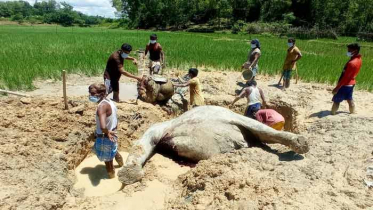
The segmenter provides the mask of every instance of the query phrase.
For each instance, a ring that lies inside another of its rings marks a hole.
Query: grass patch
[[[136,56],[135,51],[140,48],[144,49],[148,41],[151,31],[122,30],[118,29],[88,28],[49,26],[32,26],[0,25],[0,79],[2,88],[17,89],[32,89],[32,82],[36,77],[45,78],[59,78],[62,69],[66,69],[68,73],[83,73],[87,75],[95,75],[102,74],[105,68],[107,60],[111,53],[116,50],[125,42],[130,43],[134,49],[132,56]],[[220,70],[235,70],[240,71],[240,66],[246,60],[248,51],[250,47],[248,41],[255,37],[261,41],[262,49],[262,56],[259,63],[260,72],[272,75],[277,74],[281,71],[287,48],[286,39],[262,35],[206,34],[182,32],[157,32],[160,42],[165,50],[168,67],[173,67],[185,70],[193,66],[205,66]],[[303,80],[320,82],[333,83],[338,79],[344,65],[348,59],[346,55],[346,44],[354,42],[356,38],[342,37],[337,40],[322,39],[314,40],[298,40],[297,44],[304,56],[298,64],[299,75]],[[373,86],[373,75],[370,70],[370,66],[373,66],[373,43],[365,42],[362,43],[363,66],[358,77],[358,88],[372,90]],[[136,72],[137,68],[129,62],[125,62],[125,69],[131,72]]]

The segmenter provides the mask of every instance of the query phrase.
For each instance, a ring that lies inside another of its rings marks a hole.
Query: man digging
[[[244,88],[240,94],[233,101],[228,107],[232,107],[236,102],[242,98],[246,97],[247,98],[248,106],[246,110],[244,115],[250,118],[255,119],[255,112],[260,109],[261,109],[262,105],[261,102],[261,98],[263,102],[263,106],[267,106],[264,94],[262,90],[263,89],[258,88],[255,80],[250,80],[252,81],[247,82],[248,87]]]

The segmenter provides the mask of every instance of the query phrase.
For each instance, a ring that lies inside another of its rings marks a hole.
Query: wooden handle
[[[25,94],[9,91],[0,89],[0,93],[2,93],[14,95],[25,97],[29,97],[30,96]]]
[[[62,71],[63,85],[63,95],[64,99],[65,109],[68,110],[67,96],[66,89],[66,71],[64,70]]]

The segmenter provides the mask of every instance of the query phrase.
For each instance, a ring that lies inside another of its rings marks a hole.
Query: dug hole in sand
[[[64,210],[135,209],[175,209],[180,210],[221,209],[246,210],[313,209],[317,210],[334,209],[373,209],[373,188],[366,185],[373,181],[373,175],[370,169],[373,165],[373,94],[366,91],[355,90],[354,97],[358,114],[349,115],[347,103],[342,103],[336,116],[330,115],[332,85],[298,82],[284,92],[276,87],[279,78],[258,75],[257,82],[264,92],[271,108],[275,109],[285,117],[286,121],[285,129],[305,136],[310,146],[310,152],[298,156],[282,145],[268,145],[267,150],[257,147],[247,148],[224,154],[217,155],[208,160],[201,161],[193,168],[181,167],[169,159],[157,154],[150,159],[144,167],[145,175],[141,181],[124,187],[122,191],[116,192],[122,184],[112,184],[118,179],[106,180],[104,163],[99,163],[96,157],[90,152],[94,142],[93,133],[95,129],[95,112],[98,105],[88,102],[88,93],[75,97],[69,96],[69,106],[74,108],[64,111],[63,100],[59,94],[48,97],[44,96],[35,96],[26,101],[16,97],[0,97],[0,132],[3,137],[0,141],[0,209],[5,210],[23,209],[28,210],[60,209]],[[161,107],[139,101],[138,105],[123,103],[118,103],[118,124],[119,150],[128,152],[135,141],[139,139],[149,127],[158,122],[163,122],[172,118]],[[208,72],[201,70],[199,77],[203,87],[203,92],[207,104],[227,107],[243,87],[237,82],[240,72]],[[97,163],[91,163],[85,167],[91,168],[102,167],[100,183],[94,187],[88,175],[73,170],[84,165],[82,161],[92,160]],[[76,80],[78,85],[85,85],[85,89],[94,82],[102,82],[102,77],[88,78],[77,75]],[[231,110],[242,114],[246,106],[246,100],[239,100]],[[81,175],[85,176],[86,188],[78,187]],[[56,87],[62,87],[61,82],[57,82]],[[71,111],[80,106],[79,112]],[[116,187],[105,187],[110,184]]]
[[[89,197],[95,197],[100,196],[102,200],[106,201],[103,203],[113,203],[106,209],[134,210],[163,209],[166,196],[168,194],[172,191],[172,187],[156,179],[145,182],[146,187],[140,191],[133,193],[129,198],[126,194],[119,190],[122,185],[117,178],[117,173],[120,168],[114,160],[114,164],[116,175],[116,177],[112,179],[108,179],[108,177],[104,163],[99,161],[97,157],[93,154],[90,154],[75,170],[76,182],[74,186],[75,190],[84,189],[84,196]],[[179,175],[186,173],[189,169],[189,167],[183,167],[171,160],[161,155],[156,154],[150,160],[156,167],[156,172],[158,175],[171,181],[175,181]],[[120,153],[125,161],[129,153],[124,152],[120,152]],[[107,208],[105,206],[101,206],[102,210]]]

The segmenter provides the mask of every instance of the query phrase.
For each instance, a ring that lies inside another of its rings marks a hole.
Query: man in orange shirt
[[[356,83],[355,79],[359,72],[361,67],[362,63],[361,55],[359,54],[360,50],[360,46],[358,43],[348,44],[347,49],[348,49],[347,56],[351,58],[346,64],[339,79],[337,86],[332,90],[333,96],[332,101],[334,102],[332,108],[331,115],[335,115],[339,107],[340,102],[346,99],[349,105],[349,110],[351,114],[355,113],[355,106],[352,95],[353,95],[353,90]]]
[[[298,47],[296,46],[295,45],[295,41],[296,42],[294,38],[289,38],[288,41],[288,47],[287,54],[283,67],[283,85],[282,89],[285,90],[285,89],[290,87],[290,81],[293,69],[294,70],[296,70],[296,62],[302,58],[302,55]]]
[[[199,80],[198,75],[198,69],[194,68],[190,68],[189,71],[189,76],[191,79],[187,82],[183,84],[178,84],[174,83],[172,84],[176,87],[185,87],[189,86],[190,94],[190,104],[192,108],[196,107],[197,106],[201,106],[205,105],[204,96],[203,98],[202,90],[202,86]]]

